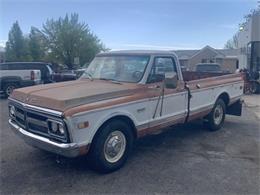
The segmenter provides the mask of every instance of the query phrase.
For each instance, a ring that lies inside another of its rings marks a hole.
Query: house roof
[[[229,56],[236,57],[239,53],[239,49],[215,49],[209,46],[205,46],[205,47],[199,50],[176,50],[174,51],[180,60],[181,59],[189,59],[203,51],[207,49],[209,49],[215,52],[216,52],[217,56],[220,57],[231,57]]]
[[[175,52],[177,56],[181,59],[188,59],[192,56],[196,54],[199,50],[177,50],[173,51]]]
[[[226,56],[237,56],[239,53],[239,49],[216,49],[217,51],[225,55]]]

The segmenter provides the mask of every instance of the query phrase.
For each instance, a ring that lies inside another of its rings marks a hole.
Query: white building
[[[254,64],[258,64],[259,67],[260,49],[259,47],[260,43],[260,11],[254,13],[250,19],[241,27],[240,32],[238,32],[238,43],[239,53],[238,57],[239,63],[239,68],[247,68],[249,69]]]

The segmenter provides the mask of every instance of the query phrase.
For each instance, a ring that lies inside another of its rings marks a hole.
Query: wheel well
[[[129,117],[122,115],[117,115],[119,116],[115,116],[109,119],[102,124],[99,128],[95,134],[96,135],[97,135],[99,131],[102,127],[108,123],[109,123],[114,120],[120,120],[125,122],[130,125],[135,139],[137,136],[137,130],[133,121]]]
[[[221,94],[218,98],[218,99],[222,99],[225,103],[227,107],[229,103],[229,101],[230,99],[228,94],[225,92]]]

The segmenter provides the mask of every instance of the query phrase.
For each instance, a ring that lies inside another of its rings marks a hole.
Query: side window
[[[10,64],[9,67],[10,70],[23,70],[23,66],[21,64],[15,63],[14,64]]]
[[[172,58],[168,57],[157,57],[154,59],[154,63],[150,73],[148,77],[147,83],[152,83],[159,82],[163,81],[165,74],[165,73],[170,72],[175,72],[177,74],[176,66],[175,62]]]

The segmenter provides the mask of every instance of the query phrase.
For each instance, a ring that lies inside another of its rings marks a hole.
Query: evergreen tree
[[[28,54],[28,52],[26,46],[26,42],[23,36],[23,34],[19,26],[18,21],[16,21],[13,25],[10,31],[9,30],[8,40],[6,44],[6,57],[7,61],[24,61],[30,59],[30,57]]]
[[[33,61],[42,61],[44,57],[45,52],[44,51],[44,41],[43,37],[41,33],[37,28],[33,27],[31,27],[31,29],[29,37],[29,41],[28,45],[30,53],[31,56]]]

